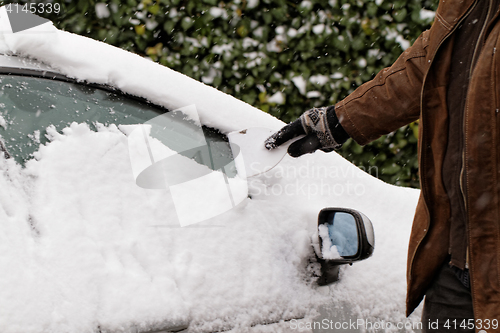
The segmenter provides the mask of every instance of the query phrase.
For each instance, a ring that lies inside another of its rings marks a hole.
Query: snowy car
[[[208,332],[223,331],[246,332],[374,330],[373,325],[382,325],[389,330],[413,330],[419,313],[406,320],[404,313],[406,243],[419,191],[389,186],[349,163],[337,154],[319,152],[296,159],[287,156],[274,168],[249,179],[241,176],[236,148],[227,141],[227,134],[258,127],[276,131],[284,125],[281,121],[230,96],[141,57],[94,40],[58,30],[49,22],[14,33],[3,6],[0,10],[0,152],[0,271],[9,273],[0,275],[0,327],[3,332],[142,332],[165,331]],[[360,211],[371,217],[377,232],[377,248],[372,258],[345,269],[343,265],[369,257],[373,249],[373,231],[367,218]]]

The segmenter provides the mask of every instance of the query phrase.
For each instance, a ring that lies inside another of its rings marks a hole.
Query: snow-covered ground
[[[320,152],[295,159],[287,156],[276,168],[249,181],[250,196],[235,208],[206,222],[181,228],[173,213],[174,205],[168,190],[148,190],[136,186],[128,155],[127,138],[116,126],[100,126],[98,131],[91,131],[87,125],[74,123],[61,133],[47,129],[51,142],[40,148],[24,169],[11,160],[0,159],[0,269],[0,331],[5,332],[92,332],[99,326],[103,331],[120,332],[159,327],[167,323],[176,324],[190,323],[190,332],[230,329],[237,332],[270,330],[257,324],[305,317],[311,319],[320,304],[331,304],[335,313],[348,306],[354,317],[376,322],[404,323],[405,271],[408,237],[419,191],[386,184],[358,169],[337,154]],[[16,34],[10,33],[4,9],[0,11],[0,52],[38,59],[64,75],[84,81],[110,85],[173,110],[195,104],[202,123],[226,133],[255,126],[279,129],[283,123],[267,114],[201,83],[140,57],[99,42],[58,30],[47,24]],[[308,278],[307,258],[312,255],[311,237],[317,237],[317,214],[324,207],[345,207],[359,210],[371,219],[375,228],[376,244],[373,257],[341,270],[341,281],[328,288],[315,288]],[[297,331],[288,321],[274,326],[275,331]],[[418,320],[418,312],[411,319]]]

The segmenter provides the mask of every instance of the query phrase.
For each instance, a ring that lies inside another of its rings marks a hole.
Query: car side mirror
[[[374,232],[372,223],[365,215],[353,209],[339,208],[325,208],[319,213],[318,220],[318,228],[319,248],[316,252],[318,261],[321,265],[321,275],[317,281],[318,285],[328,285],[338,280],[339,274],[339,266],[345,264],[351,264],[356,261],[364,260],[372,255],[375,245]]]

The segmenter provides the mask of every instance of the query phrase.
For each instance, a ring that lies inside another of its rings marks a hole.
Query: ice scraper
[[[248,178],[261,174],[270,170],[276,166],[284,157],[287,153],[287,149],[291,144],[304,136],[299,136],[287,142],[272,150],[265,149],[264,141],[277,131],[266,128],[260,128],[259,127],[246,129],[241,131],[235,131],[228,134],[228,138],[235,158],[239,153],[243,159],[235,159],[238,172],[241,176]]]

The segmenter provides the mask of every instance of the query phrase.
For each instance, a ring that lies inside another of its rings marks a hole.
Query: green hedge
[[[365,0],[312,0],[308,1],[264,0],[244,0],[228,1],[206,0],[191,1],[173,0],[105,0],[101,1],[80,0],[76,1],[54,1],[62,4],[61,14],[47,15],[59,28],[94,38],[149,57],[153,60],[220,89],[288,122],[296,118],[304,111],[314,106],[331,105],[344,97],[383,68],[390,65],[397,57],[432,21],[432,10],[436,10],[437,0]],[[393,184],[418,187],[416,135],[418,124],[411,124],[363,148],[350,140],[340,152],[347,158],[362,167],[378,166],[378,177]]]

